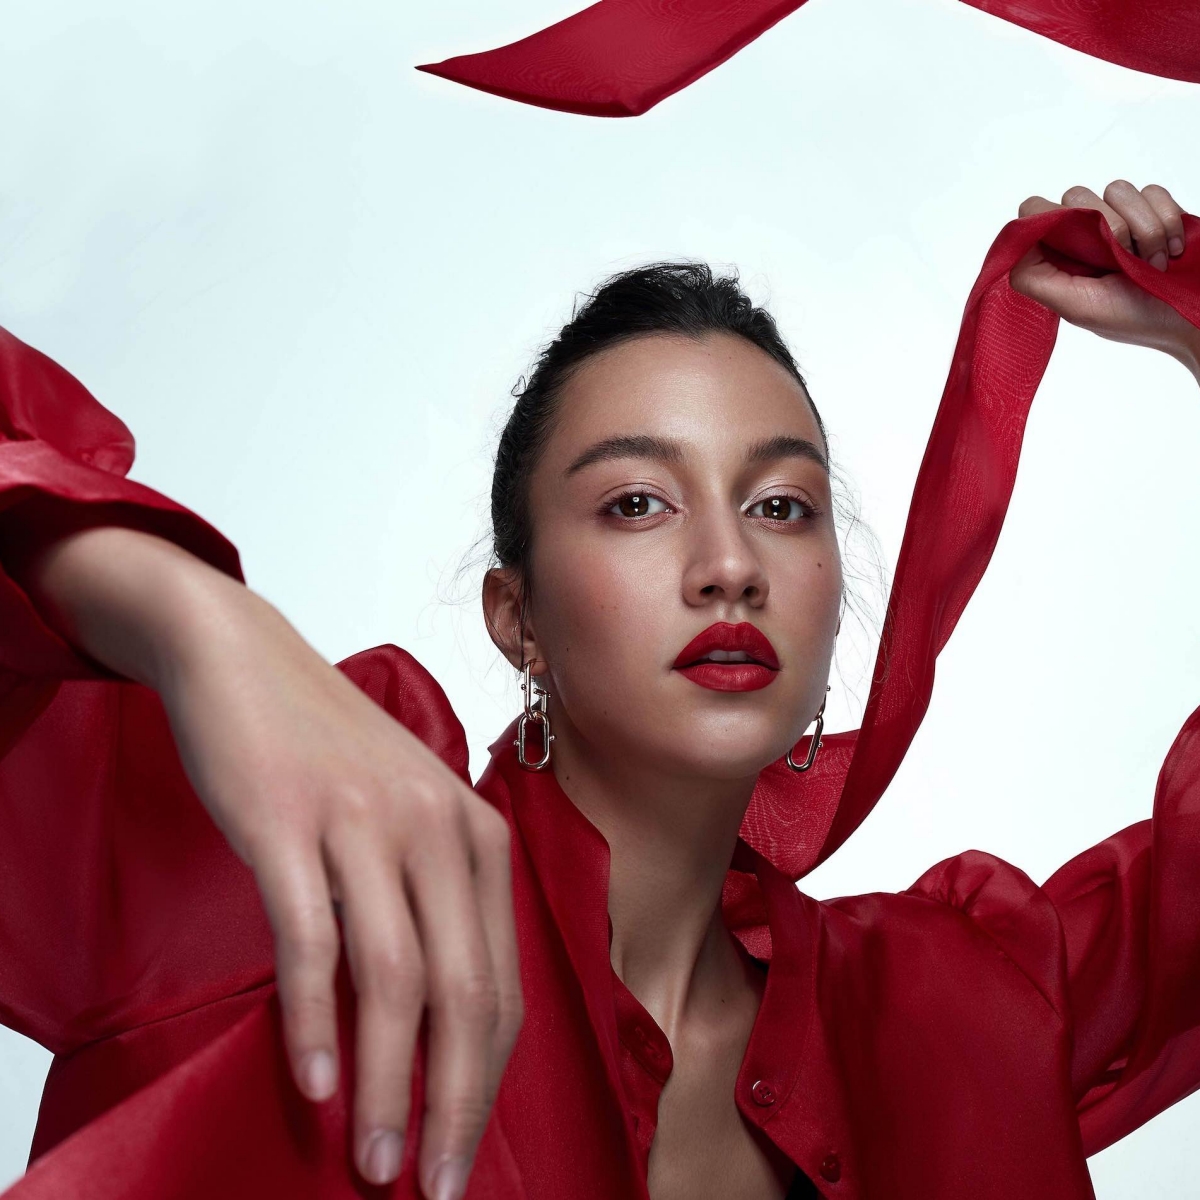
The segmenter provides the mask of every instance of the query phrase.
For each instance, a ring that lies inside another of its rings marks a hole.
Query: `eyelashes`
[[[756,519],[777,525],[798,525],[819,516],[823,510],[807,498],[788,492],[776,492],[755,502],[746,512]],[[647,489],[630,488],[616,496],[606,500],[599,510],[599,515],[614,517],[623,523],[635,524],[670,510],[668,503]],[[755,509],[766,508],[761,515],[755,516]],[[661,506],[656,510],[653,505]]]

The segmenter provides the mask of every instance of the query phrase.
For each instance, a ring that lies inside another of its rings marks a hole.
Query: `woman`
[[[133,455],[125,430],[61,370],[6,335],[0,369],[5,408],[3,556],[5,865],[0,895],[5,1021],[55,1050],[29,1171],[14,1195],[359,1195],[346,1163],[410,1196],[516,1196],[1055,1196],[1091,1195],[1084,1158],[1200,1085],[1200,926],[1182,905],[1200,837],[1186,822],[1190,739],[1173,747],[1154,815],[1083,854],[1039,888],[1013,866],[974,851],[936,865],[905,893],[813,902],[791,885],[850,835],[890,780],[925,710],[934,660],[988,562],[1011,489],[1025,415],[1063,317],[1107,337],[1166,350],[1200,378],[1200,283],[1195,224],[1163,188],[1116,180],[1099,196],[1085,188],[1027,200],[993,245],[975,289],[916,490],[863,729],[822,739],[820,720],[843,595],[822,422],[769,316],[695,265],[649,267],[610,280],[546,349],[501,438],[492,495],[497,558],[482,592],[491,637],[525,681],[525,706],[472,791],[461,729],[436,683],[403,651],[380,646],[331,669],[241,580],[235,550],[193,514],[122,477]],[[279,1036],[293,1077],[311,1106],[288,1090]],[[343,933],[351,981],[336,968]]]

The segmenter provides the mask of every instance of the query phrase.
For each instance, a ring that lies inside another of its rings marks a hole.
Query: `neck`
[[[605,754],[581,743],[575,730],[555,740],[553,770],[565,794],[608,841],[611,852],[608,911],[614,929],[610,953],[613,969],[673,1042],[684,1021],[719,1011],[758,974],[725,926],[719,901],[742,821],[753,791],[755,778],[728,780],[672,775],[626,754]]]

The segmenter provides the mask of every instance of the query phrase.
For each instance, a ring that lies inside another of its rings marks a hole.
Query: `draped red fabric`
[[[636,116],[705,75],[802,5],[806,0],[603,0],[531,35],[497,49],[453,57],[416,68],[503,97],[543,107],[591,116]],[[1138,71],[1200,83],[1200,6],[1193,0],[962,0],[973,7],[1016,24],[1082,52]]]
[[[764,771],[743,827],[748,840],[797,881],[835,851],[865,818],[896,771],[925,712],[934,681],[934,665],[991,558],[1014,484],[1026,417],[1053,349],[1060,318],[1008,285],[1008,272],[1033,241],[1040,240],[1069,273],[1098,275],[1117,270],[1200,326],[1200,251],[1188,241],[1186,251],[1165,275],[1118,244],[1101,213],[1069,208],[1007,223],[999,233],[969,294],[949,373],[914,488],[886,612],[884,629],[861,729],[822,737],[826,747],[801,784],[782,760]],[[1188,239],[1200,220],[1184,215]]]
[[[1014,484],[1026,417],[1053,348],[1058,317],[1010,288],[1008,271],[1039,238],[1078,273],[1119,272],[1200,327],[1200,218],[1185,215],[1186,251],[1162,274],[1120,247],[1097,210],[1067,208],[1007,223],[991,245],[968,300],[943,395],[915,485],[863,723],[858,731],[828,735],[813,771],[799,777],[777,762],[762,772],[722,896],[726,920],[745,948],[768,966],[767,988],[734,1093],[739,1111],[831,1197],[958,1200],[964,1195],[1074,1200],[1093,1196],[1084,1160],[1200,1086],[1200,709],[1186,721],[1164,761],[1150,815],[1076,856],[1039,886],[1016,867],[976,850],[934,864],[910,889],[816,902],[792,886],[858,828],[891,780],[926,712],[939,655],[992,556]],[[28,1174],[6,1194],[15,1197],[347,1197],[373,1194],[350,1168],[351,1068],[329,1105],[310,1106],[291,1085],[282,1040],[270,934],[253,878],[212,824],[184,777],[158,696],[87,662],[51,630],[13,578],[0,573],[0,1020],[54,1050]],[[548,774],[530,775],[515,766],[509,727],[475,788],[509,820],[526,1018],[475,1162],[468,1198],[642,1197],[659,1093],[671,1060],[666,1037],[612,971],[606,942],[608,846]],[[130,433],[66,372],[7,333],[0,333],[0,531],[66,505],[83,520],[146,522],[237,578],[235,548],[197,515],[123,476],[132,461]],[[464,732],[439,685],[404,650],[380,646],[339,664],[349,677],[467,779]],[[388,1194],[414,1198],[427,1041],[421,1033],[402,1176]],[[351,1067],[355,1001],[343,957],[337,980],[343,1061]]]

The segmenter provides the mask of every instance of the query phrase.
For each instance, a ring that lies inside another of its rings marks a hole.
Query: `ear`
[[[524,590],[521,575],[515,568],[498,567],[489,569],[483,578],[482,600],[485,622],[492,641],[514,668],[519,671],[527,663],[532,663],[532,673],[536,676],[545,671],[545,664],[540,657],[531,618],[527,612],[524,630],[521,626],[521,609]]]

